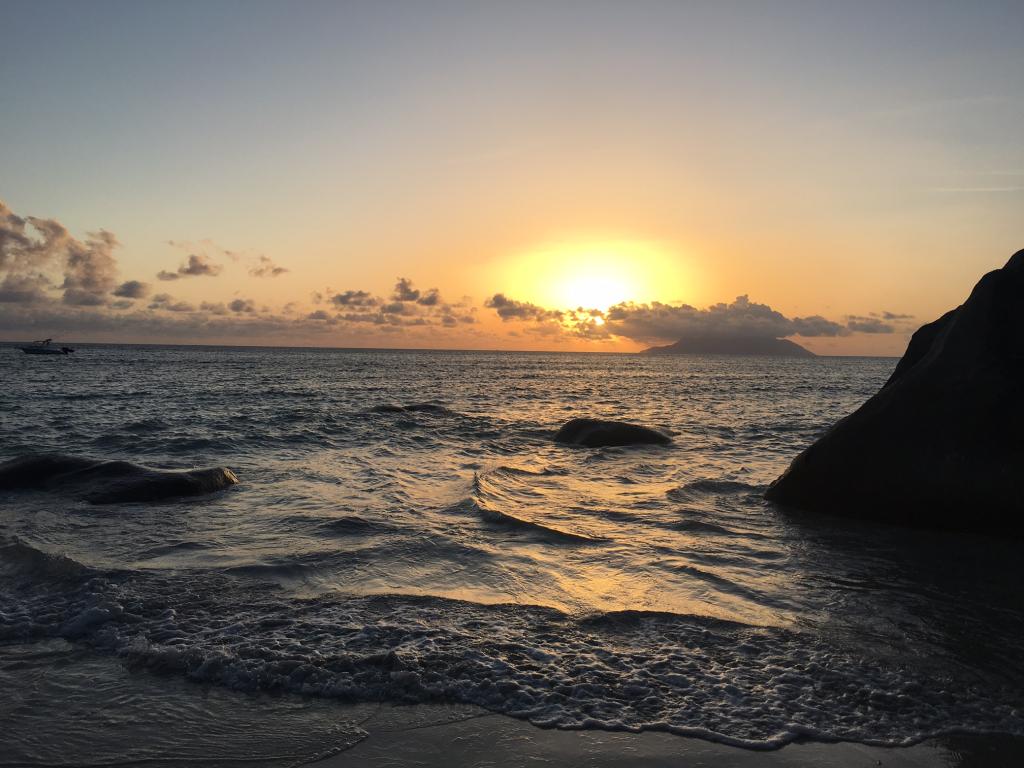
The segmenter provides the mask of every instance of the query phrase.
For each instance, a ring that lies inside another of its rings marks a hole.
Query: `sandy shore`
[[[409,766],[457,768],[476,766],[499,768],[522,766],[669,768],[712,766],[718,768],[793,767],[844,768],[883,766],[890,768],[996,768],[1024,765],[1024,740],[1000,736],[963,736],[931,741],[905,748],[881,748],[849,743],[795,743],[774,751],[754,751],[663,733],[620,733],[596,731],[566,731],[539,729],[530,724],[473,707],[428,705],[397,707],[384,705],[358,725],[368,735],[345,751],[314,763],[317,768]]]
[[[436,768],[540,766],[637,766],[645,768],[668,766],[864,768],[872,767],[998,768],[1024,766],[1024,739],[1001,736],[954,736],[903,748],[881,748],[849,743],[794,743],[776,751],[753,751],[670,734],[547,730],[472,706],[433,704],[402,706],[375,703],[349,704],[314,697],[250,695],[170,676],[128,669],[118,660],[60,641],[0,646],[0,688],[5,694],[0,709],[0,768],[108,766],[158,768],[294,768],[301,765],[322,768],[376,768],[410,766]]]

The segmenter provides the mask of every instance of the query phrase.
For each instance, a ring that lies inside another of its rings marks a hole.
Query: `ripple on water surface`
[[[163,469],[230,466],[242,481],[229,492],[165,503],[89,504],[55,493],[0,492],[0,641],[10,644],[73,641],[149,669],[247,691],[286,691],[341,699],[472,702],[545,725],[666,730],[767,748],[803,736],[897,744],[953,729],[1021,733],[1023,626],[1014,548],[1002,542],[789,516],[761,500],[762,492],[802,445],[875,391],[891,372],[892,360],[822,359],[799,360],[305,350],[86,347],[59,367],[13,356],[0,371],[0,459],[42,450],[129,461]],[[579,415],[662,427],[674,435],[673,447],[584,449],[555,445],[550,438],[562,423]]]

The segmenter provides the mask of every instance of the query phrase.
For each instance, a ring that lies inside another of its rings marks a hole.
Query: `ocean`
[[[0,492],[0,684],[10,697],[0,708],[1,764],[46,764],[83,742],[98,710],[113,724],[154,715],[198,718],[231,691],[275,695],[281,718],[244,742],[254,750],[264,736],[279,747],[300,730],[331,739],[334,702],[468,703],[547,727],[665,731],[754,748],[774,748],[800,738],[899,746],[950,733],[1024,733],[1024,602],[1020,595],[1019,542],[802,515],[763,501],[763,490],[804,446],[879,389],[895,366],[895,359],[835,358],[650,357],[625,355],[83,345],[69,357],[34,357],[0,348],[0,460],[49,451],[170,469],[229,466],[240,483],[210,495],[143,503],[93,504],[60,490]],[[555,444],[550,436],[576,415],[625,420],[668,431],[674,445],[588,449]],[[145,759],[149,746],[110,742],[103,760]],[[160,680],[167,698],[131,693],[132,680]],[[104,670],[117,662],[119,694],[104,694]],[[69,724],[59,738],[40,736],[54,718]],[[242,749],[225,736],[210,748]],[[54,684],[53,669],[78,669]],[[299,699],[315,707],[292,712]]]

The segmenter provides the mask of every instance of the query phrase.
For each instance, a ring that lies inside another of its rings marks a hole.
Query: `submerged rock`
[[[584,418],[576,418],[569,421],[558,430],[553,439],[557,442],[589,447],[614,446],[622,446],[638,444],[652,444],[665,445],[672,442],[671,437],[657,430],[642,426],[628,423]]]
[[[0,464],[0,490],[43,490],[70,494],[94,503],[111,503],[153,501],[175,497],[202,495],[222,489],[239,482],[237,476],[229,469],[222,467],[185,471],[170,471],[153,469],[123,461],[100,461],[62,454],[40,454],[20,457]]]
[[[879,392],[795,458],[788,470],[768,488],[767,499],[811,511],[918,526],[1024,536],[1024,251],[1017,252],[1003,268],[983,275],[965,303],[917,331],[890,379]]]

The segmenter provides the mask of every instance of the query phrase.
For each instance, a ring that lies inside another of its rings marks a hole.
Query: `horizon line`
[[[235,344],[136,342],[85,342],[68,341],[62,343],[83,346],[127,346],[150,347],[204,347],[226,349],[282,349],[323,350],[347,352],[462,352],[530,354],[643,356],[643,351],[628,352],[624,351],[594,350],[548,350],[476,348],[418,347],[346,347],[299,345]],[[685,353],[669,355],[656,355],[652,357],[769,357],[787,359],[782,355],[749,355],[721,353],[717,354],[698,354]],[[838,355],[813,353],[814,357],[849,358],[901,359],[904,355]],[[33,342],[4,340],[0,340],[0,346],[16,346]]]

